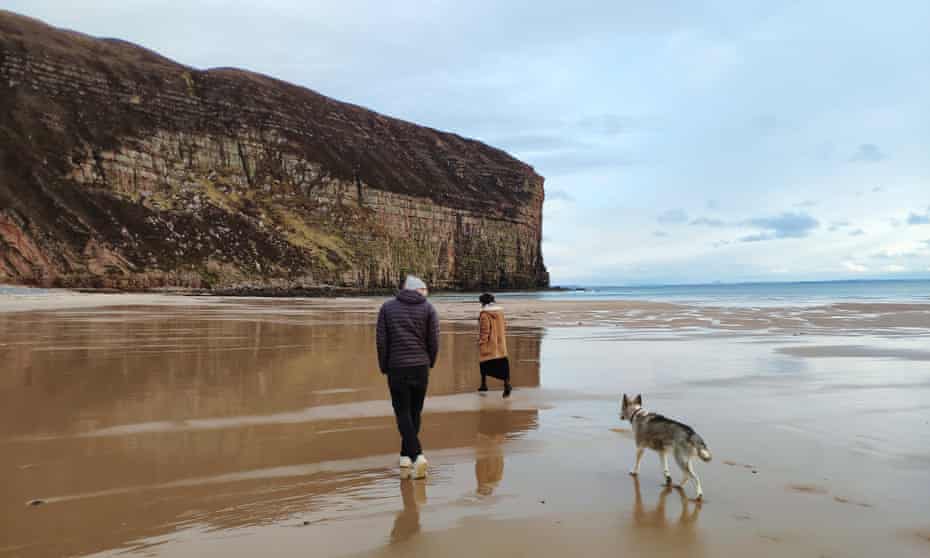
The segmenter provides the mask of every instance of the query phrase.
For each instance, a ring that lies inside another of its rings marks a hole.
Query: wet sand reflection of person
[[[420,506],[426,503],[426,483],[421,481],[404,480],[400,481],[400,488],[403,507],[397,514],[390,535],[391,544],[399,543],[409,539],[420,532]]]
[[[477,493],[482,496],[490,496],[502,480],[504,469],[504,459],[501,445],[505,439],[505,434],[493,433],[487,434],[479,432],[476,447],[476,454],[475,471],[477,486]]]
[[[537,411],[523,411],[499,410],[485,410],[479,413],[475,449],[475,471],[477,486],[477,493],[482,496],[491,496],[503,480],[504,466],[503,444],[511,436],[518,435],[536,427],[537,422]]]

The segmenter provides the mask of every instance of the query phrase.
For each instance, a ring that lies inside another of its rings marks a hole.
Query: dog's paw
[[[700,503],[704,501],[704,495],[701,493],[700,493],[696,495],[694,499],[695,502]]]
[[[634,477],[638,476],[638,471],[632,470],[630,472],[629,470],[629,475]]]
[[[666,476],[665,479],[665,486],[672,486],[673,482],[671,477],[670,476]]]

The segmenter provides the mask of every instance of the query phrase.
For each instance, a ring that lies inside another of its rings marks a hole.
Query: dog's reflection
[[[660,541],[662,546],[668,545],[677,549],[688,550],[690,555],[694,556],[700,554],[696,525],[702,508],[702,503],[689,500],[682,488],[666,485],[659,494],[657,503],[655,508],[651,510],[646,509],[641,493],[639,479],[634,477],[635,498],[632,519],[633,531],[635,535],[646,536],[654,543]],[[666,514],[667,499],[673,492],[677,494],[680,505],[680,512],[676,520],[670,522]],[[661,531],[661,537],[656,537],[655,531]]]
[[[401,480],[400,488],[403,505],[403,509],[397,513],[389,539],[394,544],[408,539],[420,531],[420,506],[426,503],[426,481]]]

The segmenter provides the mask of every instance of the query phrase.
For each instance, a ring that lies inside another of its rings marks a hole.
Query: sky
[[[554,285],[597,285],[930,277],[930,2],[925,1],[628,1],[460,0],[221,1],[217,0],[5,0],[2,7],[82,32],[133,41],[197,69],[231,65],[267,74],[389,115],[488,142],[529,163],[546,179],[543,252]]]

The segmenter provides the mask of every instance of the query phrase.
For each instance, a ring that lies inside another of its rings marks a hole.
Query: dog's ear
[[[624,408],[628,406],[628,402],[629,400],[627,394],[623,393],[621,403],[622,408]]]
[[[633,403],[634,403],[641,406],[642,404],[642,395],[640,394],[638,394],[634,400]]]

